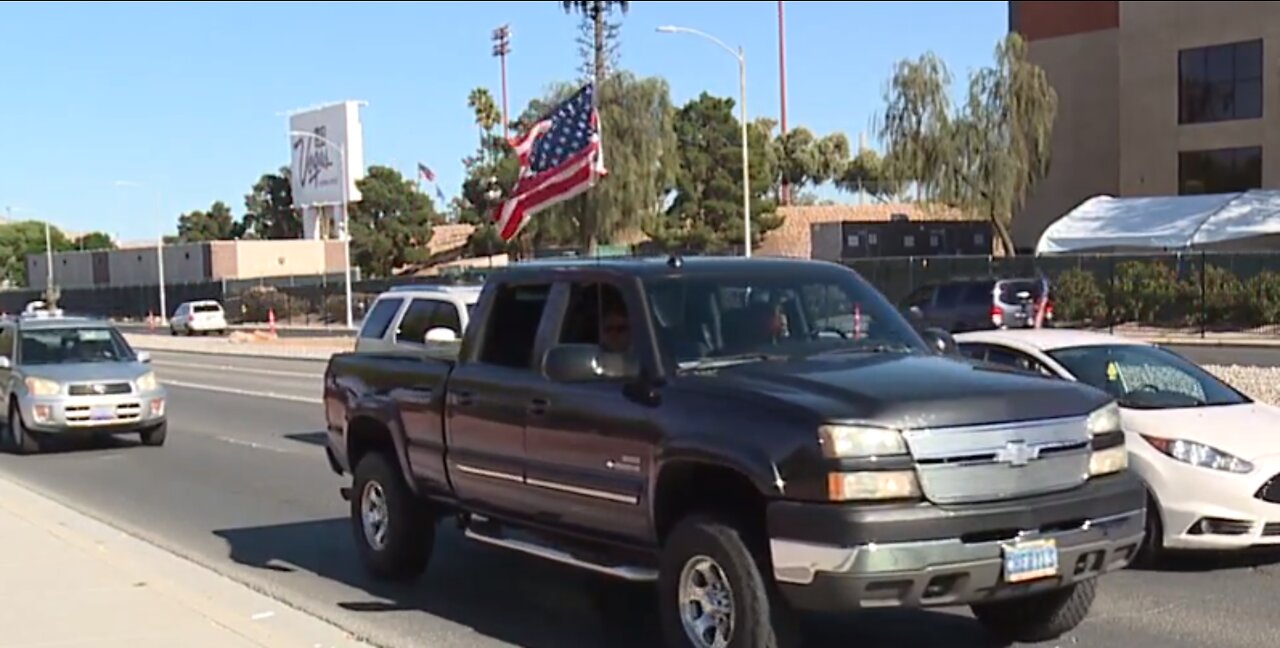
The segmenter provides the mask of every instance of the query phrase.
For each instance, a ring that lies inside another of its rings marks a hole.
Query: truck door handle
[[[467,391],[460,392],[454,392],[452,395],[453,404],[457,406],[470,406],[473,402],[472,397],[472,393]]]
[[[535,398],[531,400],[528,410],[529,414],[540,416],[546,414],[547,410],[551,403],[547,399],[541,398]]]

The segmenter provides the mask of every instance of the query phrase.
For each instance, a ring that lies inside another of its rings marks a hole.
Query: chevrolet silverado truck
[[[804,612],[848,612],[860,608],[970,606],[979,622],[1003,641],[1039,641],[1063,635],[1088,616],[1100,575],[1127,566],[1144,538],[1146,492],[1129,470],[1117,406],[1107,395],[1087,386],[961,359],[940,330],[918,331],[851,268],[805,260],[670,257],[661,259],[535,261],[512,266],[488,278],[454,358],[411,349],[334,355],[324,377],[329,464],[353,481],[344,489],[360,558],[375,577],[410,580],[426,569],[439,522],[455,519],[466,538],[626,580],[655,582],[664,640],[670,647],[776,647],[799,642]]]

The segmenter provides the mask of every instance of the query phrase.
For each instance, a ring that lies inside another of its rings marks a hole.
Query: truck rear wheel
[[[788,648],[798,644],[799,636],[770,576],[760,568],[765,564],[742,529],[735,524],[695,514],[679,522],[667,538],[662,556],[659,583],[661,621],[666,645],[672,648]]]
[[[1097,583],[1095,578],[1060,589],[1011,600],[974,605],[972,609],[975,616],[992,635],[1001,640],[1020,642],[1037,642],[1053,640],[1074,629],[1087,617],[1096,594]]]
[[[355,541],[365,566],[375,577],[387,580],[410,580],[417,577],[426,569],[434,544],[434,521],[423,503],[411,492],[391,460],[382,452],[370,452],[362,457],[355,468],[351,498],[351,518]]]

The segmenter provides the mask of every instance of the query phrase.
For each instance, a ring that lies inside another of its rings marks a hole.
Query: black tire
[[[434,547],[435,522],[426,503],[420,500],[410,491],[398,469],[386,455],[380,452],[370,452],[360,459],[354,471],[350,513],[354,539],[364,565],[373,576],[382,580],[405,581],[415,579],[425,571]],[[362,509],[369,488],[374,487],[382,494],[386,514],[383,545],[375,546],[365,532]]]
[[[22,455],[37,454],[41,451],[42,441],[38,434],[27,429],[23,421],[20,413],[15,403],[11,403],[9,410],[8,428],[6,439],[6,446],[16,454]]]
[[[1076,628],[1088,615],[1096,595],[1097,579],[1093,578],[1064,588],[1015,599],[971,606],[974,615],[993,636],[1000,640],[1012,642],[1038,642],[1054,640]]]
[[[680,598],[681,583],[685,567],[701,557],[710,558],[724,576],[732,597],[733,631],[728,644],[729,648],[791,648],[800,644],[800,633],[772,578],[762,543],[743,531],[742,526],[703,515],[693,515],[679,522],[668,536],[662,554],[659,581],[659,610],[665,644],[670,648],[699,648],[685,631]]]
[[[1133,563],[1136,566],[1150,568],[1156,566],[1162,558],[1165,551],[1163,540],[1163,527],[1158,506],[1152,496],[1148,494],[1146,512],[1145,533],[1144,538]]]
[[[163,446],[166,440],[167,434],[167,422],[155,428],[141,432],[140,436],[141,442],[144,446],[155,447]]]

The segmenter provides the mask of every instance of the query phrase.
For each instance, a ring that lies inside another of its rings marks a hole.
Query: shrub
[[[1051,292],[1053,299],[1056,318],[1060,321],[1075,323],[1091,323],[1096,324],[1105,322],[1107,315],[1107,304],[1105,296],[1092,273],[1077,269],[1072,269],[1059,274],[1052,286]]]
[[[1117,322],[1131,321],[1141,323],[1157,323],[1162,312],[1175,305],[1183,292],[1175,270],[1168,265],[1157,262],[1128,261],[1117,265],[1115,275],[1115,313]]]
[[[1242,307],[1248,322],[1253,325],[1258,326],[1272,324],[1280,324],[1280,273],[1266,271],[1255,276],[1246,283],[1243,289],[1245,294]]]
[[[267,322],[269,317],[269,311],[274,310],[276,318],[284,317],[288,302],[286,295],[273,287],[264,287],[260,286],[251,288],[241,296],[243,318],[244,322]]]

